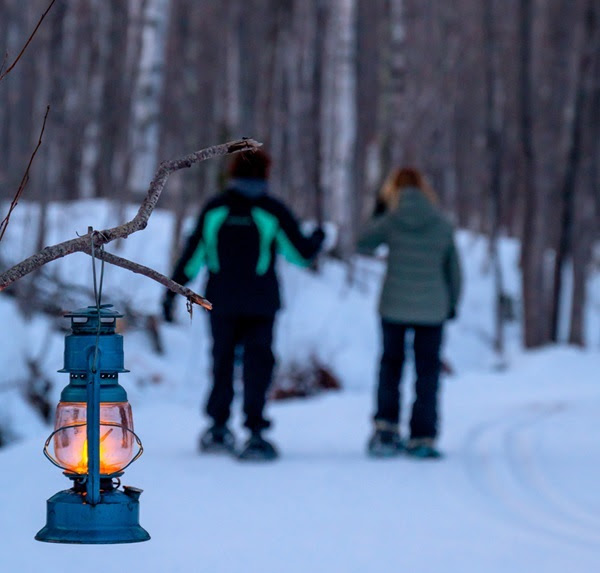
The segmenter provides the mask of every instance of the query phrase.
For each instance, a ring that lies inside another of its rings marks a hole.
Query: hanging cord
[[[96,336],[94,355],[92,366],[92,372],[96,373],[97,369],[97,365],[99,344],[101,327],[101,319],[100,315],[101,305],[102,290],[104,275],[104,260],[101,258],[101,266],[99,287],[97,284],[96,261],[94,239],[95,233],[90,227],[92,265],[93,279],[94,293],[98,318],[98,326]],[[100,250],[104,252],[104,245],[101,245]]]

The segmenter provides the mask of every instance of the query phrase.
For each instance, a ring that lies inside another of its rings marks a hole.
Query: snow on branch
[[[169,176],[174,172],[211,158],[246,151],[254,151],[263,144],[250,139],[242,139],[202,149],[179,159],[161,162],[150,184],[147,194],[134,218],[130,221],[115,227],[99,231],[90,228],[86,234],[46,248],[26,259],[0,274],[0,291],[26,275],[50,262],[76,252],[82,252],[92,256],[92,243],[95,256],[108,262],[146,276],[162,284],[174,292],[186,297],[189,302],[211,309],[211,304],[205,298],[149,268],[103,251],[99,248],[119,238],[126,238],[130,235],[145,228]]]

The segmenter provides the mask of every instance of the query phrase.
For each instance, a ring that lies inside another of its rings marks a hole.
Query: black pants
[[[274,364],[272,348],[274,316],[235,316],[223,315],[212,312],[211,317],[211,326],[213,341],[212,355],[213,359],[213,386],[206,407],[206,413],[213,419],[215,424],[225,424],[230,416],[230,409],[234,394],[234,382],[233,378],[236,347],[241,346],[243,350],[243,373],[245,426],[254,432],[270,427],[270,422],[263,417],[267,391],[271,381]]]
[[[377,410],[374,420],[381,420],[396,424],[400,422],[401,401],[400,384],[405,355],[405,332],[410,329],[414,331],[414,340],[413,345],[416,373],[415,395],[410,422],[410,438],[436,438],[438,430],[437,424],[438,420],[437,399],[441,363],[440,359],[443,325],[420,325],[389,322],[382,318],[383,344],[383,351],[381,359],[377,395]]]

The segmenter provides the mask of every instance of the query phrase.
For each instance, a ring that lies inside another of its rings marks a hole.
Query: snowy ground
[[[280,461],[268,466],[243,465],[227,458],[199,456],[195,450],[198,422],[195,404],[169,402],[139,405],[135,411],[138,431],[147,445],[145,454],[127,473],[126,483],[146,489],[141,499],[141,523],[153,535],[150,542],[134,546],[82,547],[46,545],[31,539],[44,522],[44,499],[65,486],[65,479],[40,456],[41,437],[0,452],[2,472],[0,534],[4,572],[64,571],[66,563],[86,563],[86,572],[104,572],[109,567],[143,572],[210,571],[303,572],[307,571],[364,572],[382,570],[482,572],[594,572],[600,567],[600,505],[596,487],[600,480],[600,450],[597,437],[600,391],[592,375],[600,366],[599,356],[567,350],[539,353],[522,361],[514,375],[480,374],[448,380],[444,394],[444,434],[441,445],[447,454],[445,461],[428,463],[407,460],[373,461],[364,457],[364,444],[369,429],[370,397],[368,392],[349,392],[271,406],[277,429],[273,433],[284,455]]]
[[[208,341],[205,316],[196,315],[191,325],[180,304],[180,324],[162,328],[168,352],[163,358],[151,354],[143,332],[125,333],[126,365],[133,373],[121,377],[134,408],[136,430],[146,446],[143,457],[126,471],[124,483],[141,487],[141,523],[153,537],[148,543],[120,546],[62,546],[35,542],[32,537],[45,523],[45,500],[69,483],[40,453],[48,429],[28,411],[17,392],[0,393],[0,415],[22,439],[0,451],[0,573],[61,572],[72,568],[92,573],[119,570],[154,572],[369,572],[374,571],[522,573],[594,572],[600,570],[600,443],[597,437],[600,405],[598,334],[597,299],[591,299],[588,326],[590,349],[582,351],[561,346],[527,354],[519,348],[517,326],[508,330],[508,369],[494,372],[494,358],[489,347],[491,279],[484,266],[485,241],[464,233],[459,236],[468,284],[460,316],[448,329],[444,354],[458,373],[443,381],[441,447],[447,456],[440,462],[420,462],[404,459],[377,461],[365,457],[378,346],[376,300],[382,265],[366,260],[357,261],[352,287],[345,284],[346,268],[327,262],[318,276],[283,266],[284,297],[288,304],[277,325],[277,352],[282,365],[314,355],[329,365],[343,381],[345,390],[310,399],[271,404],[269,411],[276,424],[271,434],[283,457],[270,465],[244,465],[228,458],[199,456],[196,450],[197,437],[205,422],[197,412],[208,387]],[[66,375],[53,373],[62,366],[62,335],[50,333],[44,319],[22,322],[10,300],[0,295],[0,318],[12,327],[2,335],[0,385],[24,374],[23,358],[29,347],[37,354],[44,348],[44,364],[55,383],[56,395],[66,383]],[[123,254],[164,269],[166,248],[155,238],[169,233],[149,233],[145,243],[129,239]],[[117,284],[134,291],[145,305],[157,307],[161,291],[146,280],[115,273],[107,275],[106,298]],[[517,293],[517,245],[507,241],[502,248],[509,291]],[[67,275],[90,278],[88,259],[72,260]],[[155,223],[164,230],[168,223],[158,212]],[[405,389],[408,403],[411,377],[407,369]]]

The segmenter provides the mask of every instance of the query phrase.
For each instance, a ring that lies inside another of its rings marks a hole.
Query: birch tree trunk
[[[371,156],[372,168],[380,171],[383,177],[392,167],[400,165],[405,160],[404,156],[406,140],[406,124],[405,120],[407,55],[405,13],[406,5],[405,0],[384,0],[384,5],[380,28],[380,36],[381,48],[380,52],[381,62],[379,69],[380,78],[379,83],[381,92],[378,99],[378,121],[377,130],[379,135],[376,141],[380,146]]]
[[[131,139],[133,147],[129,187],[136,193],[143,193],[148,180],[156,167],[160,133],[160,105],[164,87],[165,65],[165,52],[170,4],[169,0],[146,0],[142,33],[142,41],[137,84],[134,91],[132,106],[133,115],[131,131]]]
[[[405,161],[406,139],[406,102],[407,57],[405,14],[406,6],[405,0],[390,0],[389,11],[389,31],[390,35],[389,60],[389,75],[386,94],[388,110],[387,116],[389,124],[389,167],[402,165]]]
[[[323,143],[323,156],[321,176],[327,199],[326,218],[331,220],[338,226],[339,234],[337,249],[341,257],[346,258],[352,251],[354,238],[352,229],[354,184],[353,177],[353,165],[356,140],[356,12],[356,0],[336,0],[331,7],[325,51],[326,57],[323,69],[323,105],[325,111],[321,128],[321,136]]]

